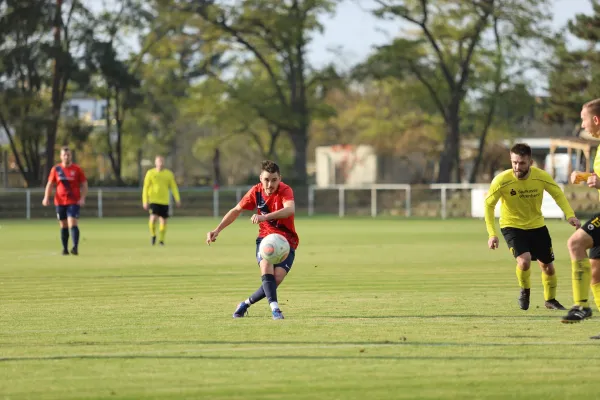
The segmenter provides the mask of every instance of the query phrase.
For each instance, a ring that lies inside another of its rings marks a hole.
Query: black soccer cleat
[[[568,312],[566,316],[562,318],[561,323],[577,323],[592,317],[592,311],[590,307],[585,307],[574,305]]]
[[[165,243],[162,241],[160,241],[159,244],[161,246],[165,246]]]
[[[151,239],[151,245],[154,246],[156,242],[156,236],[152,236]]]
[[[77,247],[73,247],[71,250],[71,254],[74,255],[78,255],[78,249]]]
[[[523,310],[528,310],[530,303],[530,289],[521,289],[520,295],[518,299],[519,307]]]
[[[63,257],[64,255],[68,255],[70,254],[68,250],[67,249],[63,249],[62,253]]]
[[[545,301],[545,306],[547,309],[562,310],[566,310],[566,308],[560,303],[555,299],[550,299],[552,300]]]
[[[590,339],[600,339],[600,333],[599,335],[591,336]]]

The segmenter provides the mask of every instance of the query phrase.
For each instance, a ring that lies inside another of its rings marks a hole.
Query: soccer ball
[[[261,258],[266,260],[274,265],[280,263],[286,259],[290,251],[290,247],[288,242],[285,237],[279,234],[270,234],[263,238],[259,246],[259,254]]]

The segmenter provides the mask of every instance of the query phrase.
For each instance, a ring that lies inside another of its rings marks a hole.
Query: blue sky
[[[350,66],[364,59],[370,52],[373,45],[383,44],[398,33],[399,27],[397,22],[393,23],[379,20],[371,15],[368,10],[374,8],[374,0],[344,0],[337,8],[335,15],[322,19],[325,29],[323,34],[316,36],[311,46],[309,55],[314,66],[321,66],[333,62],[341,66]],[[579,13],[592,14],[591,0],[554,0],[552,12],[554,17],[553,24],[557,31],[563,28],[569,19]]]

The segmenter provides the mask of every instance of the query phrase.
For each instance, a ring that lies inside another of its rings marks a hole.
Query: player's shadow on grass
[[[427,319],[450,318],[471,318],[496,319],[552,319],[556,319],[559,315],[555,313],[550,315],[489,315],[467,314],[451,314],[429,315],[366,315],[360,316],[356,315],[352,316],[346,315],[324,315],[312,316],[317,318],[334,319]]]
[[[488,361],[492,360],[499,361],[524,361],[528,362],[532,360],[547,361],[545,360],[564,361],[583,360],[588,361],[590,357],[550,356],[542,356],[544,355],[533,356],[529,355],[525,356],[426,356],[422,355],[416,356],[402,356],[368,355],[366,350],[356,355],[343,355],[337,356],[317,355],[313,356],[307,355],[269,355],[247,356],[189,355],[137,355],[133,354],[121,355],[78,355],[27,357],[8,357],[0,358],[0,362],[56,361],[67,360],[134,360],[138,359],[177,360],[235,360],[240,361],[247,360],[251,361],[260,360],[312,360],[316,361],[323,360],[384,360],[407,361],[413,360],[418,361],[424,360],[441,361]]]

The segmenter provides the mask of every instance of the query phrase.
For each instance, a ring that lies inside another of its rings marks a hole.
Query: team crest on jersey
[[[511,196],[515,196],[517,194],[515,190],[513,188],[510,192]]]
[[[75,175],[75,171],[70,171],[71,176],[74,176]]]

